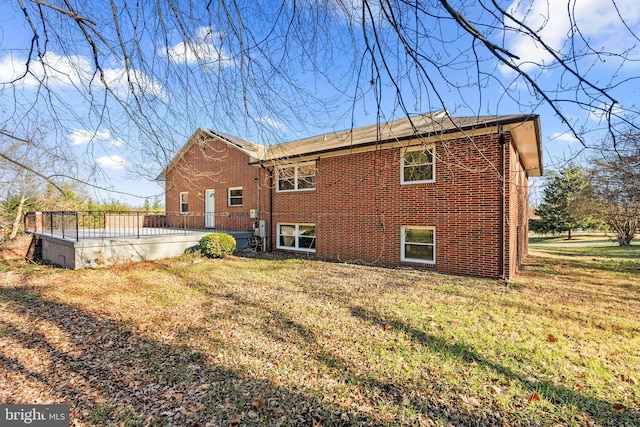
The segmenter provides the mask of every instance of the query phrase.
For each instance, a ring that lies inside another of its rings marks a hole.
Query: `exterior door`
[[[214,189],[210,189],[205,191],[205,228],[215,228],[215,218],[214,214],[215,209],[214,196]]]

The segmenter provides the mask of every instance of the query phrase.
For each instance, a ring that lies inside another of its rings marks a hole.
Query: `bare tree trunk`
[[[27,199],[28,198],[23,195],[22,195],[18,206],[15,219],[13,223],[10,239],[15,239],[16,237],[21,223],[24,205]]]

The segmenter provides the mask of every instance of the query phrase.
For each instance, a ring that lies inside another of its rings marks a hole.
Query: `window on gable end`
[[[180,192],[179,195],[179,209],[180,213],[188,213],[189,209],[188,207],[189,203],[189,196],[188,192]]]
[[[243,188],[241,187],[231,187],[229,188],[228,189],[228,206],[232,207],[233,206],[242,206],[243,202]]]

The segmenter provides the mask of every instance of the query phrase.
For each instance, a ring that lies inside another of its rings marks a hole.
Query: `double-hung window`
[[[179,212],[182,213],[188,213],[189,196],[188,192],[180,192],[179,195]]]
[[[316,170],[314,162],[310,163],[304,163],[280,167],[277,170],[277,192],[314,190],[316,186]]]
[[[431,264],[435,264],[435,228],[424,226],[403,226],[401,229],[401,261]]]
[[[229,188],[228,189],[228,206],[232,207],[237,206],[242,206],[243,202],[243,191],[242,187],[231,187]]]
[[[277,224],[277,231],[278,238],[277,243],[277,248],[282,249],[294,250],[310,252],[315,252],[315,245],[316,235],[315,224]]]
[[[401,165],[401,183],[404,184],[430,183],[435,182],[435,163],[434,150],[433,146],[427,147],[419,146],[421,147],[413,147],[406,149],[402,156]]]

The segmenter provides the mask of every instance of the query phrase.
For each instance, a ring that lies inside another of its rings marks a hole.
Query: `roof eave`
[[[513,142],[526,172],[528,177],[538,177],[543,175],[543,165],[540,118],[536,115],[525,121],[514,122],[503,125],[503,130],[511,133]]]
[[[262,163],[278,163],[284,160],[289,160],[293,157],[298,157],[304,159],[329,153],[347,150],[353,150],[376,145],[386,145],[394,143],[402,143],[403,141],[418,140],[422,138],[432,137],[436,134],[440,136],[483,129],[496,128],[501,125],[511,129],[520,129],[522,123],[535,122],[536,135],[535,138],[538,149],[539,166],[535,167],[540,171],[535,173],[542,173],[542,156],[540,140],[540,128],[539,117],[536,115],[520,115],[516,116],[511,116],[505,121],[504,116],[497,116],[494,120],[478,123],[474,123],[461,126],[456,126],[449,129],[443,129],[439,132],[425,132],[380,140],[373,139],[358,143],[354,143],[348,146],[335,147],[304,152],[289,152],[283,151],[282,154],[269,156],[269,150],[282,148],[282,145],[270,148],[261,159],[256,160],[253,164]]]
[[[256,144],[256,150],[254,151],[246,149],[229,139],[223,135],[205,128],[198,128],[176,154],[156,178],[156,181],[166,181],[166,176],[168,172],[192,146],[195,142],[198,136],[203,134],[210,138],[216,138],[228,145],[242,152],[250,157],[251,160],[262,155],[261,151],[263,146]]]

